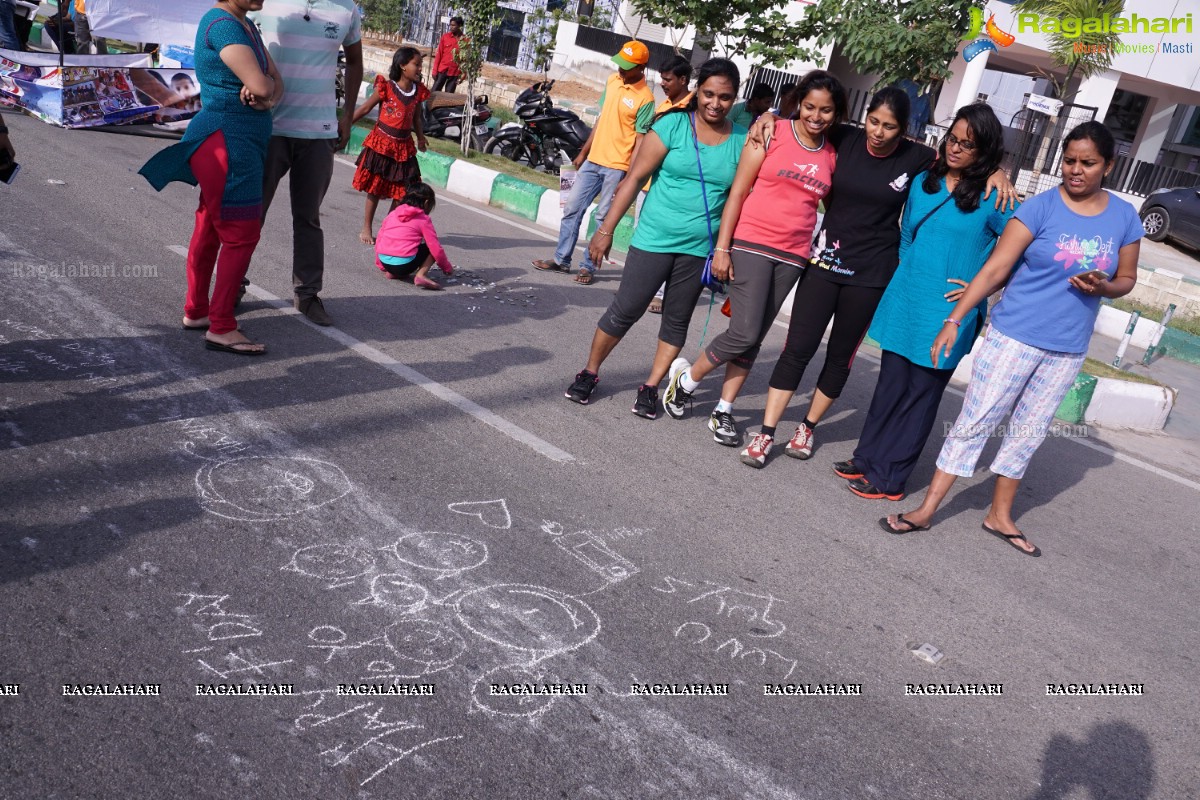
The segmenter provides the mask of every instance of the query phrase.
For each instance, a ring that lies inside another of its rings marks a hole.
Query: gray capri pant
[[[705,351],[709,360],[715,365],[731,361],[739,366],[750,368],[756,359],[763,341],[788,295],[802,274],[802,269],[791,263],[735,248],[731,254],[735,279],[728,284],[731,312],[730,322],[726,331],[711,340]]]
[[[646,312],[648,306],[662,284],[666,283],[660,326],[659,339],[669,345],[681,347],[685,344],[691,317],[703,288],[700,279],[705,261],[704,257],[682,254],[649,252],[630,246],[617,293],[612,303],[599,320],[598,329],[611,336],[621,339]]]

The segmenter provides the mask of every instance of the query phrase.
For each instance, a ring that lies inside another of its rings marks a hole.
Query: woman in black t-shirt
[[[784,449],[788,455],[802,459],[810,458],[814,445],[814,429],[844,388],[855,356],[886,287],[897,267],[900,238],[899,222],[911,180],[934,163],[935,151],[926,145],[905,139],[910,107],[908,94],[895,86],[878,91],[868,104],[865,128],[842,124],[830,136],[839,156],[830,194],[825,199],[826,212],[814,248],[810,266],[797,287],[786,343],[771,378],[762,430],[741,453],[742,463],[761,468],[773,445],[776,428],[832,318],[833,324],[823,367],[807,413]],[[1006,177],[998,170],[988,184],[1001,190],[997,202],[1017,197]],[[772,121],[759,123],[751,135],[768,134]]]

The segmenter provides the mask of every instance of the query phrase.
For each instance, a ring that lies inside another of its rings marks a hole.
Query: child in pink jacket
[[[400,204],[385,218],[376,240],[376,263],[389,279],[412,277],[413,284],[425,290],[440,290],[442,285],[427,276],[435,261],[445,275],[451,275],[454,269],[440,244],[429,216],[436,204],[434,190],[427,183],[418,183],[410,186]]]

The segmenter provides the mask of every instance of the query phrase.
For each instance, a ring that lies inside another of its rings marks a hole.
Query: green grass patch
[[[557,176],[545,174],[516,163],[506,158],[482,153],[472,150],[466,160],[471,163],[538,185],[558,191],[559,181]],[[434,137],[427,137],[429,151],[459,159],[463,158],[459,145],[451,141]],[[374,126],[374,122],[364,118],[355,125],[369,132]]]
[[[1082,368],[1082,372],[1098,377],[1115,379],[1158,386],[1165,385],[1147,376],[1117,368],[1093,358],[1087,357]]]
[[[557,176],[539,172],[500,156],[485,154],[472,150],[466,158],[469,163],[475,164],[518,179],[555,190],[559,190],[559,180]],[[427,139],[429,150],[463,160],[460,147],[455,143],[447,140],[430,137]]]
[[[1139,312],[1141,317],[1160,323],[1165,314],[1166,309],[1161,307],[1153,306],[1125,297],[1109,301],[1113,308],[1130,313]],[[1200,316],[1190,315],[1183,315],[1176,313],[1169,323],[1168,328],[1177,329],[1195,335],[1200,335]]]

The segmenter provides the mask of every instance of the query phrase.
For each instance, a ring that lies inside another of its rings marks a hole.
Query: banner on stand
[[[152,68],[149,55],[92,57],[74,56],[60,69],[57,55],[6,51],[0,51],[0,104],[20,109],[51,124],[68,128],[82,128],[106,125],[150,125],[162,130],[181,131],[201,107],[199,87],[194,70],[175,68]]]

